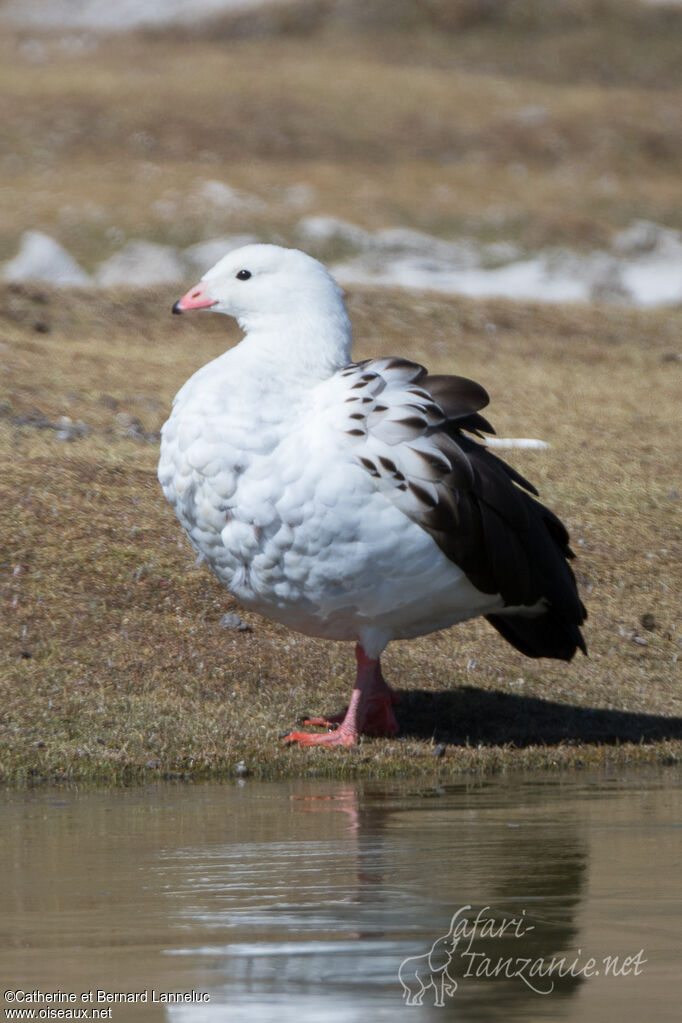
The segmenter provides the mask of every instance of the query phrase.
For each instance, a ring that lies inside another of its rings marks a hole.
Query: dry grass
[[[517,453],[513,459],[571,525],[589,617],[589,656],[568,666],[524,660],[481,622],[388,650],[386,671],[403,692],[401,741],[367,741],[351,754],[283,749],[276,738],[305,710],[332,711],[348,697],[353,655],[346,648],[293,636],[277,626],[249,617],[253,632],[225,632],[217,623],[233,602],[193,560],[155,480],[156,434],[177,387],[237,334],[223,318],[170,318],[171,294],[81,294],[26,287],[2,290],[0,329],[0,442],[5,460],[2,478],[0,776],[11,782],[64,779],[121,782],[151,777],[230,774],[242,758],[254,773],[396,774],[676,760],[682,735],[677,688],[679,515],[677,438],[680,313],[546,307],[356,292],[350,299],[361,355],[393,351],[483,380],[493,396],[492,416],[501,434],[542,436],[553,443],[549,453]],[[661,11],[614,0],[466,0],[392,3],[390,25],[380,0],[345,5],[316,0],[297,10],[221,21],[202,33],[142,33],[75,46],[55,36],[6,32],[0,42],[0,110],[7,147],[0,163],[0,259],[14,254],[20,232],[37,227],[60,239],[88,270],[132,237],[183,245],[230,231],[253,231],[266,240],[296,241],[296,220],[305,213],[335,214],[370,228],[405,225],[444,235],[511,239],[530,250],[539,245],[601,246],[636,216],[682,228],[679,199],[682,122],[678,10]],[[202,184],[215,178],[264,199],[264,207],[223,208],[202,198]],[[69,443],[53,427],[62,415],[88,428]],[[309,201],[296,206],[286,188],[309,185]]]
[[[204,569],[193,567],[193,557],[156,483],[157,432],[179,383],[236,335],[222,317],[172,318],[169,294],[89,296],[15,287],[3,291],[1,438],[5,465],[0,496],[4,538],[0,569],[2,632],[0,772],[7,782],[68,779],[125,782],[151,777],[229,775],[241,759],[256,774],[388,775],[591,764],[675,761],[682,752],[681,700],[674,681],[679,643],[679,500],[672,473],[680,458],[673,425],[679,405],[679,362],[673,361],[682,315],[542,307],[357,292],[350,302],[361,354],[393,351],[480,378],[493,394],[492,416],[502,434],[538,435],[552,441],[549,453],[516,453],[514,463],[538,483],[542,494],[568,521],[579,556],[578,575],[590,614],[586,635],[591,654],[568,665],[525,660],[481,621],[388,650],[386,672],[403,693],[400,740],[366,740],[353,754],[282,748],[278,738],[305,711],[331,711],[346,700],[352,677],[352,653],[345,646],[308,639],[246,614],[252,632],[226,632],[218,624],[226,610],[240,610]],[[86,424],[88,432],[73,441],[60,441],[50,424],[63,415]]]
[[[480,13],[446,31],[435,2],[415,28],[413,4],[402,5],[408,13],[380,26],[376,5],[361,17],[300,22],[283,35],[271,34],[283,26],[268,21],[270,34],[238,33],[235,22],[189,38],[185,31],[101,39],[94,48],[73,51],[55,39],[6,35],[0,44],[0,107],[8,154],[0,164],[0,181],[6,200],[0,235],[0,257],[12,255],[20,232],[30,226],[52,232],[89,268],[131,236],[185,244],[229,230],[254,229],[266,238],[291,239],[300,211],[283,201],[285,186],[304,182],[315,191],[308,212],[330,213],[374,227],[403,224],[447,235],[461,232],[516,240],[528,248],[546,244],[599,245],[636,216],[680,227],[679,167],[682,156],[682,104],[679,61],[674,59],[682,14],[677,10],[616,14],[614,5],[572,2],[556,6],[555,19],[540,16],[541,5],[468,4]],[[201,199],[201,183],[213,177],[256,193],[270,204],[263,213],[222,209]]]

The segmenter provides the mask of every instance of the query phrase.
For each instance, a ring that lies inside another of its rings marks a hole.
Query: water
[[[663,1021],[679,1018],[682,887],[682,777],[675,771],[540,776],[464,781],[439,789],[424,784],[274,783],[242,782],[81,793],[65,789],[1,794],[0,1009],[34,1008],[38,1019],[57,1009],[104,1009],[117,1023],[215,1023],[219,1021],[353,1021],[405,1019],[619,1021],[639,1018]],[[77,1001],[9,1001],[5,991],[36,991]],[[110,997],[138,993],[145,1002],[97,1001],[98,989]],[[164,1001],[166,992],[195,999],[191,1002]]]

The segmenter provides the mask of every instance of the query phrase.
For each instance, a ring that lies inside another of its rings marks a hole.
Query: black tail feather
[[[552,607],[545,612],[535,617],[517,614],[510,615],[496,614],[486,616],[491,625],[509,642],[526,656],[535,658],[544,657],[571,660],[578,648],[586,655],[587,651],[583,637],[577,623],[561,616]]]

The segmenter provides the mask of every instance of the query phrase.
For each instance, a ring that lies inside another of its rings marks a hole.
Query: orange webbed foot
[[[302,746],[350,747],[356,745],[359,739],[358,734],[340,727],[334,730],[323,733],[291,732],[283,736],[284,740],[291,745],[296,744]]]
[[[381,672],[379,659],[369,658],[358,643],[356,650],[358,667],[356,684],[348,708],[330,717],[305,717],[301,723],[308,725],[325,727],[331,730],[324,733],[290,732],[282,737],[287,743],[305,746],[338,746],[349,747],[358,744],[360,734],[389,737],[395,736],[398,732],[398,726],[392,707],[400,702],[400,697],[386,683]]]

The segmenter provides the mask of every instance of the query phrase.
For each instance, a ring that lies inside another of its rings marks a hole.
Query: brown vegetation
[[[81,293],[7,285],[0,294],[0,518],[0,777],[12,782],[64,779],[122,782],[150,777],[230,774],[241,760],[257,775],[313,773],[378,775],[676,760],[682,749],[681,703],[675,679],[679,649],[679,436],[680,310],[653,312],[472,301],[357,291],[349,296],[360,355],[394,352],[481,380],[492,394],[491,418],[502,435],[539,436],[552,444],[549,452],[516,452],[512,459],[571,528],[588,618],[589,655],[568,665],[525,660],[480,621],[388,650],[385,673],[403,694],[400,740],[368,740],[351,754],[281,748],[277,738],[304,711],[333,711],[348,698],[353,652],[244,615],[252,631],[228,631],[218,625],[225,611],[241,612],[193,557],[156,483],[157,434],[174,392],[192,371],[238,337],[224,317],[171,318],[169,292]],[[405,3],[385,23],[382,4],[318,4],[214,24],[209,31],[141,33],[66,46],[58,37],[8,31],[0,43],[0,109],[9,150],[0,163],[0,259],[13,255],[21,231],[37,227],[60,239],[88,270],[131,237],[185,245],[229,231],[253,231],[265,240],[296,241],[296,220],[305,212],[337,215],[371,228],[404,225],[443,235],[512,240],[530,250],[539,245],[599,246],[637,216],[680,228],[681,111],[678,12],[606,1]],[[224,208],[201,199],[201,185],[214,178],[262,198],[263,207]],[[304,183],[313,197],[302,209],[290,201],[286,188]]]
[[[0,772],[9,781],[70,778],[120,782],[144,777],[230,774],[242,759],[253,773],[434,774],[524,766],[674,760],[682,751],[682,717],[675,679],[679,649],[679,497],[672,474],[680,453],[673,425],[679,405],[679,361],[673,361],[682,315],[535,306],[358,292],[349,297],[360,355],[393,352],[481,379],[493,396],[491,415],[501,434],[540,436],[553,445],[548,452],[516,452],[512,462],[538,484],[542,496],[567,520],[578,555],[577,574],[590,613],[586,633],[591,656],[565,664],[524,659],[480,620],[415,642],[390,646],[385,673],[402,693],[400,740],[366,740],[357,752],[346,754],[282,748],[278,738],[304,712],[330,712],[346,701],[352,678],[352,651],[343,645],[314,641],[242,612],[193,556],[155,480],[156,438],[174,392],[191,371],[237,337],[225,317],[171,318],[171,293],[95,296],[13,286],[3,291],[1,436],[4,468],[0,497],[4,539],[0,570],[2,621]],[[219,623],[226,610],[240,613],[253,631],[224,630]]]

